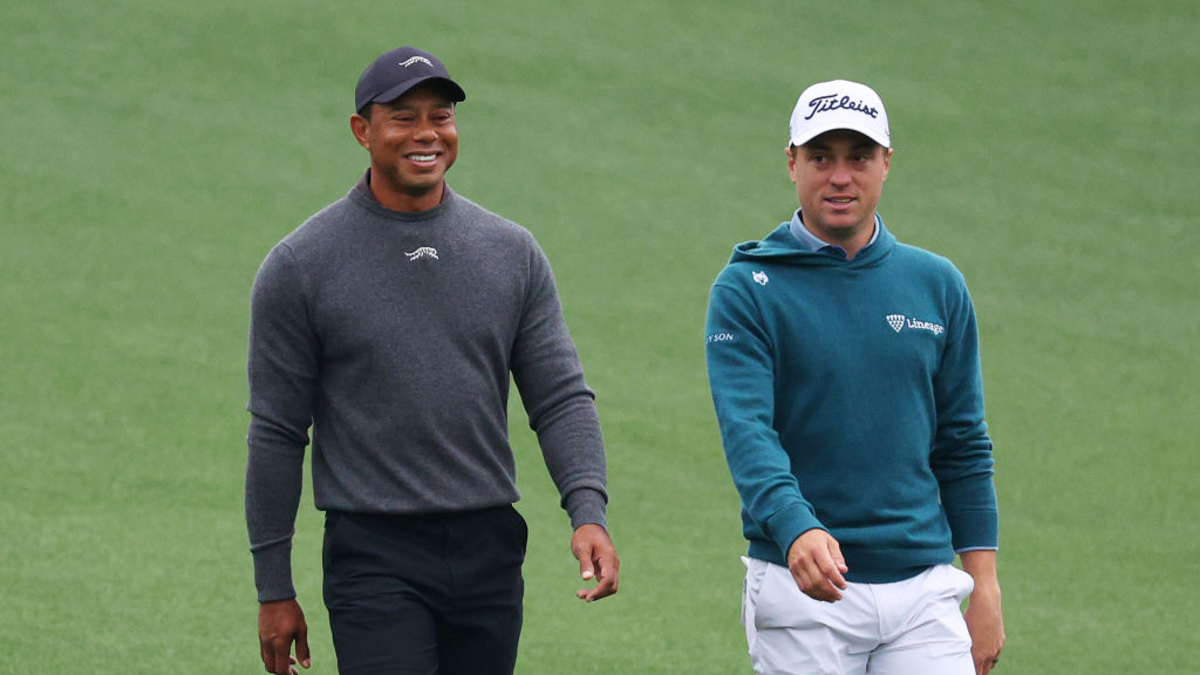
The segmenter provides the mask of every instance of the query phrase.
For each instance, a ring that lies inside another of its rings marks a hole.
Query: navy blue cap
[[[355,112],[360,112],[371,103],[384,103],[394,100],[419,84],[429,81],[439,81],[445,85],[445,91],[451,100],[457,102],[465,100],[465,91],[451,79],[445,67],[439,59],[431,53],[409,46],[405,46],[384,53],[365,69],[359,79],[355,92]]]

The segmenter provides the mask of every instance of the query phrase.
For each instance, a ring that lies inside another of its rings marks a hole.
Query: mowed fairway
[[[206,2],[9,0],[0,14],[0,655],[0,674],[260,673],[251,564],[242,512],[246,389],[244,360],[250,282],[267,249],[314,211],[345,193],[367,164],[348,127],[354,80],[376,53],[413,43],[440,54],[469,95],[459,110],[460,156],[449,178],[459,192],[533,230],[554,263],[565,310],[598,401],[609,448],[612,532],[623,559],[620,595],[586,607],[573,598],[578,570],[567,548],[569,528],[515,395],[510,415],[524,498],[518,506],[530,523],[525,630],[517,672],[526,675],[749,674],[738,617],[742,551],[738,505],[722,456],[704,374],[703,322],[709,284],[736,242],[763,236],[796,206],[783,155],[788,113],[802,87],[841,76],[873,84],[888,105],[896,151],[880,210],[896,236],[952,258],[968,279],[979,312],[1002,517],[1001,575],[1009,640],[998,674],[1199,673],[1200,521],[1197,440],[1200,436],[1200,247],[1195,198],[1200,161],[1200,6],[1190,0],[1056,3],[690,1],[514,2]],[[296,583],[310,623],[315,675],[337,672],[320,595],[321,521],[306,487],[294,550]]]

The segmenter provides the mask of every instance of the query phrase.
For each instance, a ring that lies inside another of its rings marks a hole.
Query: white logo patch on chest
[[[893,330],[899,334],[904,328],[927,331],[936,336],[942,336],[945,332],[945,328],[943,325],[908,317],[902,314],[889,314],[886,317],[888,323]]]

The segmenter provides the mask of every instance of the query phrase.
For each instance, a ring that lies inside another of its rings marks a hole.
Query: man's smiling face
[[[891,149],[885,148],[864,135],[854,131],[834,130],[820,135],[801,146],[788,148],[788,168],[791,179],[795,184],[805,226],[816,236],[829,243],[840,245],[861,240],[857,248],[866,243],[874,230],[874,215],[890,165]]]
[[[394,101],[370,105],[369,116],[353,115],[351,125],[357,140],[369,152],[371,161],[371,189],[383,205],[396,210],[411,211],[427,210],[440,203],[444,176],[456,159],[458,138],[455,117],[455,104],[436,83],[418,85]]]

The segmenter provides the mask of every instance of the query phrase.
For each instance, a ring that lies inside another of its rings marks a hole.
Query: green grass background
[[[579,604],[568,528],[517,404],[512,421],[531,536],[520,673],[749,673],[737,616],[742,553],[736,498],[724,466],[704,376],[702,328],[708,286],[736,241],[761,237],[795,207],[782,151],[789,108],[807,83],[838,76],[871,82],[888,103],[896,151],[880,211],[900,238],[951,257],[968,277],[979,311],[1002,516],[1001,571],[1009,641],[1000,673],[1197,673],[1200,536],[1196,440],[1200,433],[1197,177],[1200,173],[1200,6],[1190,0],[1063,2],[684,1],[340,2],[293,0],[183,2],[8,0],[0,15],[0,673],[259,673],[251,567],[242,515],[247,295],[257,265],[274,242],[353,184],[367,161],[347,130],[354,82],[364,65],[385,49],[412,42],[441,55],[470,96],[459,112],[460,156],[450,180],[460,192],[534,230],[555,265],[566,312],[598,399],[610,452],[611,530],[623,557],[621,594],[592,606]],[[295,541],[296,582],[311,626],[315,674],[336,672],[319,590],[320,519],[306,495]]]

